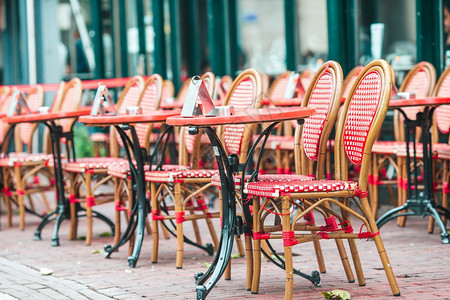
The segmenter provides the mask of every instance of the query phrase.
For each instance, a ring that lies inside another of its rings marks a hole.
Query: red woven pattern
[[[444,105],[436,108],[436,119],[437,125],[440,131],[444,134],[448,134],[450,130],[450,105]]]
[[[122,102],[120,106],[118,107],[117,112],[120,114],[125,114],[126,112],[126,108],[130,106],[137,106],[138,104],[141,91],[141,87],[139,86],[135,83],[136,84],[132,86],[127,90]],[[119,146],[123,147],[123,144],[119,134],[117,132],[116,134],[116,138],[118,142]]]
[[[280,99],[284,98],[285,94],[289,79],[287,76],[284,76],[277,81],[273,88],[272,88],[270,97],[273,99]]]
[[[301,82],[303,86],[304,89],[307,90],[312,80],[313,79],[309,76],[305,76],[307,77],[301,77]]]
[[[119,178],[125,179],[129,177],[130,175],[130,171],[129,164],[128,160],[124,159],[120,159],[115,163],[108,166],[107,174]],[[189,168],[187,166],[179,165],[163,165],[161,169],[165,171],[178,170],[185,170]],[[149,167],[148,165],[144,165],[144,171],[149,171]],[[152,165],[153,169],[157,166]]]
[[[70,172],[74,172],[81,173],[86,172],[92,170],[106,170],[112,164],[119,164],[123,163],[123,160],[119,158],[107,157],[95,158],[80,158],[75,162],[67,162],[63,163],[63,170]]]
[[[4,99],[4,103],[2,103],[1,110],[1,112],[5,114],[7,113],[10,106],[12,100],[12,96],[10,95]],[[9,125],[1,120],[0,121],[0,143],[2,143],[5,137],[7,129]]]
[[[140,101],[139,106],[141,106],[144,114],[149,113],[156,110],[157,106],[159,106],[160,99],[157,98],[158,94],[158,86],[155,81],[148,85]],[[145,139],[147,134],[148,124],[143,123],[139,123],[135,125],[136,132],[141,146],[145,146]]]
[[[36,153],[38,154],[22,153],[10,153],[9,152],[8,157],[4,157],[0,158],[0,167],[11,167],[15,165],[13,164],[20,163],[40,163],[47,162],[53,158],[54,157],[50,154],[44,154]]]
[[[319,143],[322,135],[322,130],[327,117],[330,104],[332,99],[333,83],[332,77],[329,72],[325,72],[318,80],[313,90],[309,101],[308,106],[316,109],[316,114],[306,119],[303,129],[302,138],[303,147],[308,158],[312,160],[318,160]]]
[[[405,144],[405,142],[389,141],[375,141],[372,148],[372,153],[380,154],[393,155],[397,153],[397,148]]]
[[[35,125],[31,123],[22,123],[17,125],[19,128],[20,138],[23,144],[28,145],[31,139],[33,132],[33,128]],[[27,103],[31,110],[34,111],[38,109],[42,104],[42,99],[40,99],[36,93],[32,93],[34,94],[29,94],[27,98]]]
[[[252,80],[246,79],[241,82],[235,89],[232,94],[228,104],[234,106],[234,110],[244,110],[253,107],[253,101],[255,97],[254,92],[254,85]],[[224,137],[225,145],[227,149],[230,154],[238,154],[240,151],[243,135],[245,128],[245,124],[240,124],[236,125],[226,125],[224,128]]]
[[[165,85],[163,85],[161,99],[164,100],[168,98],[174,97],[173,96],[170,91],[169,87]]]
[[[269,181],[262,181],[247,183],[244,191],[249,195],[264,197],[279,197],[283,195],[289,195],[293,193],[310,192],[327,192],[347,190],[355,190],[357,187],[357,182],[347,181],[325,180],[310,180],[308,177],[303,180],[293,180],[291,181],[284,178],[279,180]]]
[[[137,106],[139,99],[141,91],[141,87],[137,85],[133,85],[135,86],[131,86],[126,92],[126,95],[124,96],[123,101],[118,109],[118,113],[121,114],[125,114],[126,112],[126,108],[130,106]]]
[[[62,99],[61,112],[68,112],[76,110],[76,107],[74,107],[74,103],[78,102],[76,98],[76,97],[80,96],[78,94],[77,88],[78,87],[74,86],[69,89],[65,95],[66,96]],[[61,119],[59,122],[62,127],[64,132],[66,132],[70,130],[69,126],[70,126],[73,120],[69,119]]]
[[[433,159],[437,158],[437,153],[438,149],[440,149],[444,150],[448,149],[448,145],[446,144],[433,144],[432,147],[432,157]],[[397,147],[397,151],[396,155],[399,157],[406,157],[407,153],[406,144],[405,142]],[[416,146],[416,158],[421,159],[423,158],[423,144],[421,143],[417,143]],[[413,157],[413,153],[414,149],[413,146],[413,142],[409,143],[409,149],[411,158]]]
[[[437,156],[440,159],[446,160],[450,160],[450,145],[447,145],[439,144],[443,146],[441,146],[436,148]]]
[[[423,98],[428,96],[428,92],[430,83],[430,80],[427,75],[426,71],[419,71],[412,77],[409,83],[405,88],[404,92],[415,93],[417,98]],[[423,109],[420,107],[405,107],[403,110],[409,119],[413,120],[416,119],[416,114]]]
[[[106,142],[108,138],[108,136],[107,134],[98,132],[99,133],[94,133],[90,135],[90,139],[94,142]]]
[[[185,130],[185,131],[184,135],[186,151],[187,149],[188,153],[192,153],[194,149],[194,147],[196,136],[194,135],[190,135],[188,131],[190,129],[187,127],[183,129]]]
[[[258,182],[273,182],[295,180],[314,180],[314,178],[310,176],[302,175],[291,174],[287,175],[273,174],[259,174],[258,177]],[[211,181],[212,185],[219,187],[221,187],[221,183],[220,176],[219,174],[216,174],[212,176]],[[242,177],[241,175],[234,175],[233,178],[234,185],[236,189],[240,189]],[[247,183],[251,175],[246,175],[245,178],[245,183]]]
[[[169,171],[151,171],[145,172],[145,180],[152,182],[181,182],[185,179],[194,178],[210,178],[219,171],[215,170],[209,170],[205,169],[203,170],[191,170]]]
[[[355,90],[348,109],[344,130],[344,138],[343,136],[344,149],[350,161],[356,164],[360,164],[362,161],[363,153],[366,142],[368,132],[372,124],[373,119],[378,106],[381,93],[381,81],[380,74],[374,71],[364,76]]]

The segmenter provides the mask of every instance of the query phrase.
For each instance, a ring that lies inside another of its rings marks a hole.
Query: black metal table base
[[[403,216],[432,216],[435,221],[441,230],[441,241],[444,245],[450,243],[449,234],[448,234],[444,223],[441,216],[446,216],[444,217],[450,218],[450,214],[448,210],[438,205],[436,205],[434,201],[426,200],[407,200],[407,202],[403,205],[395,208],[389,211],[379,218],[376,223],[379,228],[389,221],[396,218]],[[405,212],[401,212],[405,210]]]
[[[432,149],[431,130],[433,114],[436,107],[425,107],[423,112],[417,113],[416,120],[410,120],[404,111],[398,110],[404,116],[406,149],[407,193],[408,200],[401,206],[393,208],[378,219],[376,223],[379,228],[389,221],[402,216],[431,216],[435,221],[441,230],[441,241],[444,245],[450,243],[449,235],[441,216],[450,217],[450,211],[439,205],[434,201],[433,188],[433,158]],[[416,127],[421,127],[422,133],[423,171],[424,169],[423,183],[424,189],[419,194],[418,181],[417,147],[415,139],[416,133]],[[412,154],[409,146],[412,145]],[[409,169],[412,164],[413,170]]]
[[[59,231],[62,221],[66,220],[70,220],[70,209],[63,204],[59,204],[57,209],[51,213],[45,216],[39,225],[34,234],[34,240],[41,240],[41,233],[44,227],[51,222],[56,221],[54,227],[52,238],[52,246],[59,246]],[[105,216],[99,212],[93,211],[92,217],[99,219],[106,223],[110,228],[112,235],[114,235],[115,230],[115,226],[113,222]],[[77,213],[77,218],[86,216],[86,214],[79,212],[86,212],[79,204],[76,205]]]

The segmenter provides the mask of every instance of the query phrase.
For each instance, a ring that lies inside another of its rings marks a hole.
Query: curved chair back
[[[74,78],[64,85],[64,88],[59,105],[56,107],[56,111],[67,112],[75,111],[79,109],[81,103],[82,91],[82,85],[81,80],[77,78]],[[61,119],[59,122],[63,129],[63,131],[70,131],[72,126],[76,119]]]
[[[288,86],[289,78],[292,73],[291,71],[286,71],[275,78],[275,79],[270,86],[268,92],[268,98],[271,99],[279,99],[284,98],[287,86]]]
[[[416,98],[421,98],[431,96],[436,82],[436,72],[434,67],[431,63],[423,61],[417,64],[408,72],[403,81],[399,89],[399,92],[404,92],[415,93]],[[409,119],[415,119],[417,113],[423,109],[419,107],[409,107],[404,109],[404,111]]]
[[[443,105],[436,108],[435,115],[435,122],[439,130],[444,134],[448,134],[450,131],[450,105]],[[450,97],[450,67],[447,67],[441,75],[436,85],[433,95],[439,97]]]
[[[362,70],[363,68],[363,66],[356,66],[348,73],[344,80],[343,87],[342,98],[347,98],[348,95],[355,81]]]
[[[261,108],[262,86],[261,76],[259,72],[253,69],[247,69],[240,74],[234,81],[225,99],[224,104],[233,106],[235,111],[244,110],[252,108]],[[234,124],[232,125],[225,125],[223,132],[224,137],[223,139],[225,147],[229,154],[238,154],[242,163],[244,162],[247,156],[248,144],[251,138],[254,126],[253,124]]]
[[[0,113],[6,115],[8,112],[12,99],[13,89],[11,89],[7,87],[3,87],[0,91]],[[9,128],[9,124],[4,122],[0,119],[0,144],[3,144],[4,139],[7,132]],[[3,147],[2,150],[4,150]]]
[[[200,151],[200,144],[202,132],[201,131],[196,135],[190,135],[188,132],[189,127],[185,127],[184,129],[180,131],[180,143],[179,160],[179,164],[184,165],[189,165],[189,156],[191,156],[190,163],[191,167],[198,168],[199,156],[197,155]],[[214,94],[216,84],[215,79],[216,79],[215,75],[211,72],[206,72],[201,77],[203,82],[204,82],[209,94],[212,98]],[[190,82],[190,80],[187,81]]]
[[[174,90],[174,85],[172,81],[168,79],[164,79],[166,80],[163,80],[163,87],[162,92],[161,101],[165,101],[165,99],[172,98],[174,97],[175,89]]]
[[[367,191],[367,184],[369,168],[371,160],[371,152],[372,146],[380,130],[387,111],[391,94],[392,83],[390,66],[385,60],[375,60],[366,66],[358,77],[345,102],[343,116],[340,120],[337,130],[336,137],[335,151],[336,179],[341,180],[347,180],[348,162],[361,166],[359,181],[359,188],[363,191]]]
[[[343,78],[341,66],[335,61],[329,61],[316,72],[306,93],[303,101],[302,106],[315,108],[317,113],[306,119],[302,127],[301,142],[301,148],[306,156],[309,160],[318,162],[316,170],[316,178],[321,178],[324,174],[324,166],[327,144],[329,136],[335,123],[340,104],[340,99],[342,87],[342,80]],[[296,152],[296,169],[303,174],[312,175],[312,164],[308,164],[306,160],[302,160],[302,167],[300,171],[298,168],[298,155]],[[300,135],[300,126],[298,126],[296,132],[296,144],[299,145]]]
[[[126,108],[130,106],[137,106],[144,86],[144,81],[141,76],[137,75],[129,79],[129,80],[123,89],[120,95],[116,105],[116,110],[118,114],[126,114]],[[119,146],[123,147],[122,141],[117,133],[115,128],[111,126],[110,131],[110,153],[112,157],[118,156]]]
[[[160,104],[162,100],[163,80],[161,76],[157,74],[153,74],[145,83],[142,91],[138,101],[138,106],[142,107],[143,113],[150,113],[156,111],[160,108]],[[135,125],[136,130],[141,146],[148,148],[150,134],[153,128],[152,124],[139,123]]]
[[[21,123],[16,126],[18,135],[19,138],[16,138],[16,144],[15,151],[17,152],[22,151],[23,145],[27,146],[27,151],[31,153],[32,145],[32,141],[33,135],[37,127],[37,123]],[[27,104],[32,111],[36,111],[40,107],[43,105],[44,99],[44,94],[42,86],[38,85],[31,88],[26,97]]]
[[[142,91],[144,86],[144,79],[140,76],[135,76],[129,80],[125,86],[118,100],[116,105],[118,114],[126,114],[126,108],[130,106],[137,106]]]
[[[64,92],[66,83],[67,82],[61,81],[55,95],[51,106],[50,109],[51,112],[55,112],[60,108],[62,96]]]
[[[216,80],[216,86],[215,90],[216,98],[215,100],[220,102],[221,104],[225,98],[227,93],[231,86],[233,82],[233,81],[232,77],[228,75],[225,75],[220,77],[220,80]]]

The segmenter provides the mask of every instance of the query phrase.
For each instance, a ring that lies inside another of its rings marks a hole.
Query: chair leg
[[[355,240],[349,238],[348,242],[350,249],[352,258],[354,265],[358,283],[361,286],[365,286],[366,283],[364,274],[358,251]],[[349,214],[346,210],[342,209],[341,210],[341,214],[344,220],[346,220],[350,221]],[[371,214],[372,212],[367,202],[367,206],[370,211]],[[348,202],[346,206],[349,206]],[[366,200],[368,202],[367,197]]]
[[[355,282],[355,280],[350,264],[349,259],[345,250],[344,242],[340,239],[336,239],[335,241],[341,260],[347,279],[348,282],[351,283]],[[313,241],[316,242],[316,240]]]
[[[92,207],[94,204],[94,197],[92,193],[91,187],[92,175],[88,172],[85,177],[86,199],[86,216],[87,222],[86,237],[85,244],[89,246],[92,243],[93,225]]]
[[[201,245],[203,244],[202,241],[200,231],[197,220],[194,217],[191,221],[195,238],[197,244]],[[186,211],[190,211],[188,212],[192,215],[195,215],[195,211],[194,202],[192,201],[188,201],[186,204],[185,212]]]
[[[400,292],[393,270],[386,251],[380,234],[374,236],[373,239],[375,243],[384,269],[389,283],[394,296],[399,296]],[[363,213],[369,224],[371,228],[370,229],[372,233],[378,233],[379,231],[370,209],[367,204],[367,198],[361,198],[362,207]]]
[[[214,248],[216,250],[217,250],[219,242],[218,239],[211,217],[209,217],[209,209],[208,209],[203,199],[202,198],[203,201],[200,203],[204,203],[201,206],[203,207],[202,212],[206,217],[205,221],[206,221],[208,228],[210,234],[213,242]]]
[[[177,245],[176,264],[176,268],[181,270],[183,263],[184,242],[183,227],[183,220],[182,215],[184,212],[182,203],[181,186],[179,183],[175,183],[177,184],[174,184],[174,188],[175,214],[179,214],[181,216],[176,218],[177,238]]]
[[[253,257],[252,240],[251,236],[247,234],[244,239],[245,241],[245,251],[247,268],[246,279],[246,287],[247,291],[250,291],[252,286],[253,275],[254,271],[253,264],[254,259]]]
[[[403,158],[398,158],[398,162],[399,168],[399,173],[401,177],[400,180],[402,187],[398,189],[401,189],[401,193],[399,193],[398,206],[402,205],[406,203],[407,195],[407,189],[406,185],[407,179],[407,169],[405,169],[410,167],[406,165],[406,161],[405,158],[401,157]],[[406,216],[402,216],[397,218],[397,225],[403,228],[406,224]]]
[[[235,244],[236,246],[240,257],[244,257],[246,252],[245,253],[244,247],[242,242],[242,238],[236,236],[235,239]]]
[[[20,218],[19,225],[20,230],[24,230],[25,228],[25,213],[24,196],[25,190],[24,192],[24,187],[23,183],[21,179],[20,171],[20,167],[14,166],[14,177],[16,182],[16,186],[17,198],[19,209],[19,214]]]
[[[445,207],[443,208],[448,209],[448,188],[449,183],[448,179],[449,171],[449,161],[447,160],[446,159],[443,163],[444,168],[443,166],[442,183],[442,207]],[[444,216],[442,216],[442,219],[444,223],[444,225],[447,225],[447,218]]]
[[[7,214],[7,225],[8,227],[12,227],[12,214],[13,216],[11,205],[11,201],[10,197],[9,190],[6,192],[8,188],[8,178],[9,172],[8,168],[2,168],[3,186],[4,189],[3,194],[3,200],[4,198]]]
[[[257,294],[259,290],[260,277],[261,273],[261,239],[253,239],[253,271],[251,291],[252,294]],[[260,199],[257,197],[253,197],[253,232],[260,232],[262,226],[260,218],[259,220],[260,203]],[[249,265],[246,266],[249,268]]]
[[[76,184],[75,180],[77,175],[74,173],[69,173],[69,185],[70,183],[69,190],[70,198],[69,202],[70,212],[70,221],[69,240],[75,240],[77,237],[77,233],[78,223],[76,207]]]
[[[292,247],[288,241],[285,241],[285,238],[283,238],[284,249],[285,263],[286,278],[285,287],[285,300],[292,299],[293,287],[293,264]],[[290,215],[290,209],[291,204],[288,197],[282,197],[282,229],[283,233],[291,232]]]
[[[121,216],[120,211],[121,213],[121,206],[123,205],[121,199],[120,183],[121,183],[119,178],[115,178],[113,179],[114,185],[114,189],[115,215],[115,223],[114,244],[115,246],[119,242],[121,233],[121,222],[120,220]]]
[[[152,263],[157,263],[158,259],[159,243],[159,231],[158,221],[154,218],[152,216],[152,232],[153,242],[152,259]],[[157,191],[157,187],[155,182],[151,182],[150,184],[151,194],[151,206],[153,211],[159,213],[160,209],[159,202],[158,202],[156,193]]]
[[[231,280],[231,259],[230,259],[227,264],[226,268],[224,272],[224,280]]]

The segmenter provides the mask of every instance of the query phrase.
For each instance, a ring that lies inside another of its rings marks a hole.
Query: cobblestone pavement
[[[60,232],[60,247],[51,247],[52,224],[44,229],[41,241],[33,241],[33,233],[39,220],[32,216],[27,216],[27,227],[25,231],[18,230],[18,218],[14,218],[14,227],[8,229],[5,224],[5,215],[0,218],[0,299],[138,299],[142,298],[155,299],[195,299],[194,273],[205,270],[212,257],[192,246],[186,246],[183,269],[175,269],[176,242],[174,238],[161,241],[159,260],[157,264],[152,264],[150,260],[152,243],[151,236],[146,236],[140,258],[136,268],[130,269],[127,262],[128,251],[125,247],[112,255],[111,259],[105,259],[102,253],[103,245],[112,243],[112,237],[99,236],[108,229],[101,221],[95,220],[93,244],[86,247],[82,239],[71,241],[67,240],[69,222],[64,222]],[[322,283],[320,287],[314,287],[304,279],[295,276],[294,283],[294,299],[324,299],[320,292],[341,289],[347,290],[354,299],[450,299],[450,276],[448,271],[450,263],[450,245],[441,245],[439,233],[430,234],[426,232],[427,220],[417,217],[408,219],[407,228],[398,228],[393,220],[380,230],[402,293],[401,297],[392,296],[373,241],[357,241],[366,279],[366,286],[359,287],[357,283],[347,282],[333,241],[324,241],[322,245],[328,272],[321,274]],[[207,299],[282,299],[284,294],[284,272],[270,263],[263,260],[263,267],[259,294],[253,295],[245,289],[245,258],[234,258],[232,262],[232,279],[228,281],[221,279],[209,295]],[[313,250],[309,244],[294,247],[294,264],[308,273],[317,268]],[[111,205],[98,206],[100,210],[112,217],[113,211]],[[81,218],[79,226],[79,234],[84,235],[85,221]],[[41,268],[47,268],[53,271],[51,275],[43,276],[40,272]],[[204,235],[204,243],[210,237]]]

